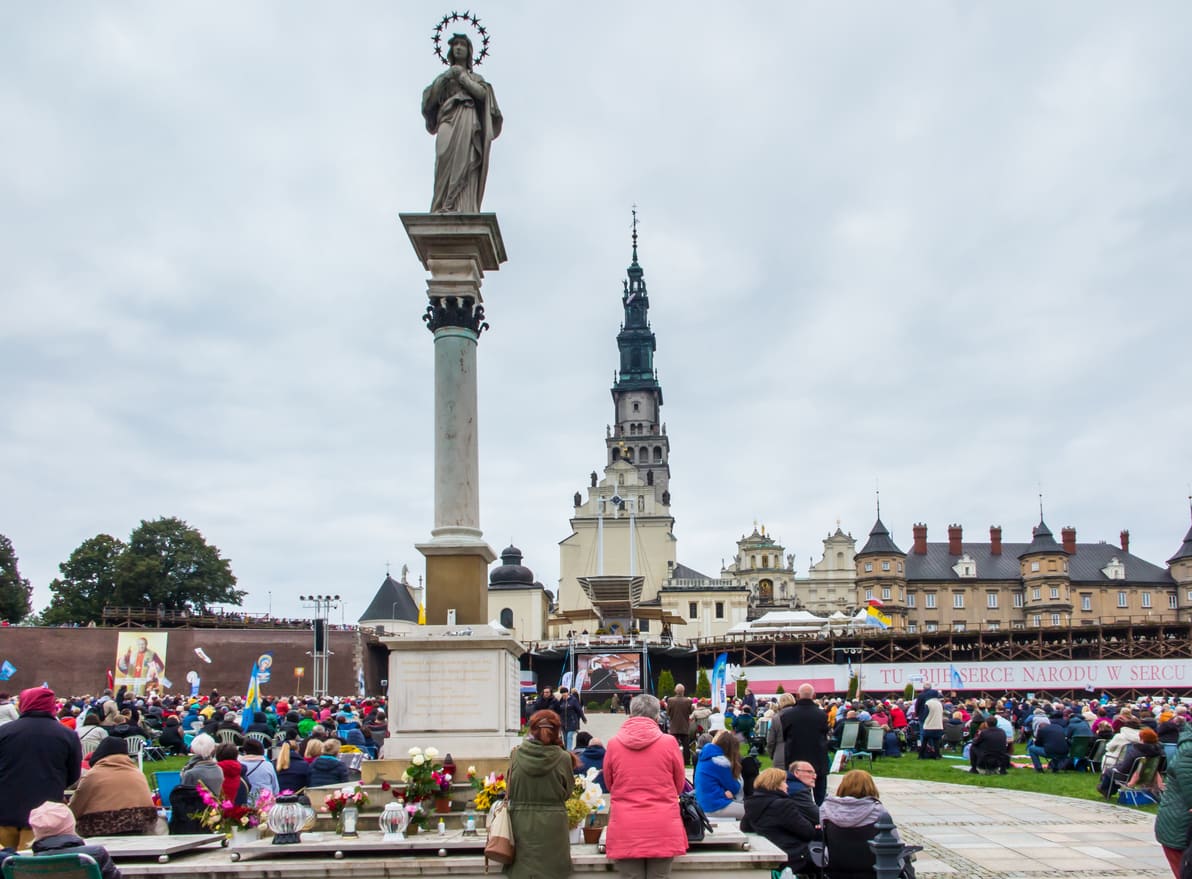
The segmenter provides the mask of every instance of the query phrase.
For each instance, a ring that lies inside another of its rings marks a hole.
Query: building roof
[[[670,573],[669,579],[683,579],[710,580],[715,579],[683,564],[677,562]]]
[[[890,553],[902,555],[904,554],[893,541],[888,530],[879,517],[870,532],[869,539],[861,551],[856,554],[858,557],[869,554],[883,554]]]
[[[395,580],[388,574],[372,601],[358,621],[381,620],[400,620],[417,623],[419,618],[419,609],[410,593],[408,585]]]
[[[1041,518],[1038,526],[1034,529],[1032,542],[1020,553],[1018,557],[1039,553],[1052,553],[1065,554],[1065,550],[1054,539],[1052,532]]]
[[[962,556],[950,554],[948,542],[927,543],[927,554],[921,555],[912,552],[906,556],[906,576],[908,584],[916,581],[1021,580],[1019,557],[1036,551],[1033,543],[1003,543],[1001,555],[993,554],[989,543],[962,543],[961,550],[975,562],[976,578],[960,578],[953,568]],[[1075,554],[1069,555],[1069,579],[1073,584],[1106,583],[1173,585],[1174,581],[1167,570],[1108,543],[1077,543]],[[1115,556],[1125,567],[1125,580],[1111,581],[1102,571]]]
[[[1168,564],[1178,561],[1192,558],[1192,528],[1190,528],[1185,537],[1183,543],[1178,551],[1172,558],[1168,560]]]

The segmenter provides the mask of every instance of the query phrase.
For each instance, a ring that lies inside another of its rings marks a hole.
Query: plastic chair
[[[244,737],[237,731],[229,729],[221,729],[216,731],[216,735],[217,741],[221,744],[231,744],[239,746]]]
[[[95,859],[85,853],[65,853],[63,854],[30,856],[18,855],[8,858],[3,865],[3,879],[102,879],[102,873]]]
[[[102,739],[94,737],[90,737],[81,743],[82,756],[86,757],[91,754],[96,750]]]
[[[156,771],[154,775],[154,781],[168,823],[171,816],[170,795],[173,790],[181,781],[181,771]]]
[[[143,770],[144,754],[147,741],[145,737],[137,735],[128,736],[125,740],[129,756],[134,757],[137,761],[139,769]]]
[[[259,732],[249,732],[245,734],[245,738],[254,740],[261,743],[267,754],[274,743],[274,738],[268,734]]]

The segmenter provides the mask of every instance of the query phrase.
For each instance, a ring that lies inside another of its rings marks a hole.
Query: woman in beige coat
[[[69,805],[76,819],[78,832],[82,837],[125,834],[134,835],[149,833],[157,819],[157,813],[144,775],[128,754],[126,742],[118,737],[109,736],[102,741],[91,756],[91,768],[81,779]]]

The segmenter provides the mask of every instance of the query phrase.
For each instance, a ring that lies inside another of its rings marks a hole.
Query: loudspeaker
[[[314,622],[314,649],[316,653],[322,653],[327,651],[327,619],[316,619]]]

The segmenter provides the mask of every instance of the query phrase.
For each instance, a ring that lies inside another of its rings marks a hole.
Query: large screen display
[[[641,654],[636,652],[631,653],[603,653],[581,654],[576,657],[576,677],[577,685],[581,692],[641,691]]]

